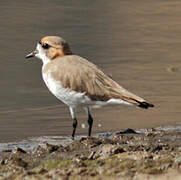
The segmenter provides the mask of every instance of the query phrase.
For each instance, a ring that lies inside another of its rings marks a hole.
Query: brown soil
[[[36,180],[42,179],[83,180],[88,179],[98,180],[102,179],[106,180],[119,179],[129,180],[134,179],[134,180],[147,179],[174,179],[181,179],[181,132],[175,131],[167,131],[150,129],[142,133],[133,133],[135,131],[117,132],[106,138],[81,138],[80,140],[76,140],[68,145],[56,145],[46,144],[46,147],[40,146],[32,151],[25,151],[19,147],[14,150],[6,150],[0,153],[0,179],[16,180],[27,179]]]

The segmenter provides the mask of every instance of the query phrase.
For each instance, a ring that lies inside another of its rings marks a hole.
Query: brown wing
[[[74,56],[66,56],[57,60],[52,61],[51,64],[55,68],[53,69],[57,70],[57,67],[59,71],[54,71],[52,75],[55,79],[60,80],[62,84],[65,88],[69,88],[75,91],[82,92],[86,92],[86,95],[92,99],[92,100],[107,101],[112,98],[125,100],[126,101],[136,105],[141,106],[139,107],[146,106],[144,109],[152,105],[148,103],[145,106],[145,100],[138,96],[128,91],[119,85],[109,77],[105,74],[93,64],[86,60],[78,56],[72,55]]]

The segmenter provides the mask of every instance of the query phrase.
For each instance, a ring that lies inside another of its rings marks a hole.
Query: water
[[[180,52],[181,43],[180,39],[181,33],[180,10],[181,6],[181,2],[177,0],[169,1],[170,0],[147,1],[141,0],[125,1],[127,0],[116,1],[102,0],[94,2],[81,0],[77,1],[40,0],[35,2],[30,2],[21,0],[15,1],[0,1],[0,64],[0,142],[8,142],[20,140],[32,137],[51,136],[59,136],[70,135],[72,130],[72,121],[70,117],[68,109],[64,104],[60,102],[48,91],[41,78],[41,61],[35,58],[29,61],[24,58],[26,54],[33,50],[37,41],[42,37],[48,35],[57,35],[61,36],[68,41],[73,52],[86,58],[96,64],[114,79],[124,87],[141,96],[155,104],[155,108],[148,110],[144,110],[136,108],[118,107],[112,108],[108,107],[98,110],[93,110],[94,124],[93,133],[110,131],[109,132],[127,128],[146,128],[160,126],[175,126],[180,124],[181,111],[180,80],[181,75]],[[77,134],[87,135],[86,113],[80,112],[78,117],[79,121],[79,126],[77,130]],[[81,128],[81,124],[85,124],[86,128]]]

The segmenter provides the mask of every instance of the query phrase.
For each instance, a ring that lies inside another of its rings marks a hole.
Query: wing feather
[[[86,95],[93,100],[98,101],[108,101],[108,100],[113,98],[117,99],[121,99],[128,102],[144,108],[150,107],[154,106],[152,104],[148,103],[142,98],[130,92],[122,87],[113,80],[108,76],[105,74],[95,65],[85,59],[78,56],[72,55],[70,56],[65,56],[54,60],[47,66],[53,66],[54,71],[52,73],[53,76],[56,80],[61,81],[62,85],[66,88],[70,88],[72,90],[80,92],[85,92]],[[49,68],[45,67],[44,71]],[[57,70],[58,67],[58,72]]]

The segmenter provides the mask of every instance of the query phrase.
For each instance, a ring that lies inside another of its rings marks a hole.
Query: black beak
[[[34,51],[29,54],[25,56],[27,57],[25,58],[30,58],[35,56],[38,52],[37,50]]]

